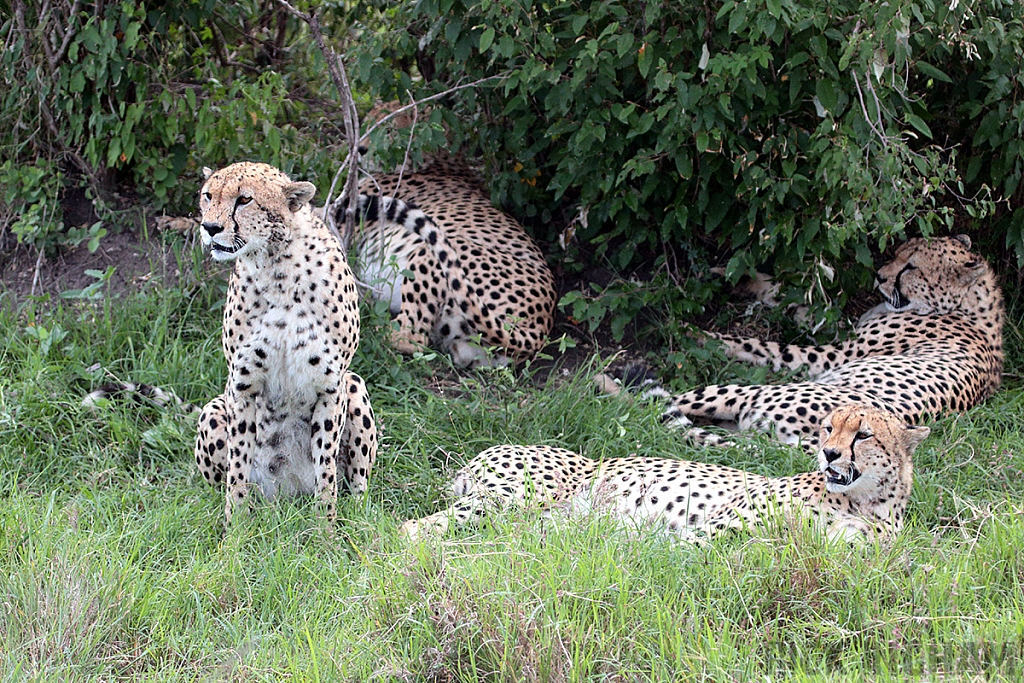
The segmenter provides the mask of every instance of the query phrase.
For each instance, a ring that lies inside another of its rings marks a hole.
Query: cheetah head
[[[890,311],[913,311],[942,314],[956,312],[970,306],[978,297],[967,297],[972,289],[993,277],[989,264],[981,257],[971,252],[971,240],[966,234],[953,237],[936,238],[931,240],[911,239],[897,249],[894,259],[880,268],[876,278],[877,286]]]
[[[845,493],[862,497],[870,497],[904,487],[908,496],[912,479],[912,453],[930,432],[928,427],[907,425],[895,415],[874,408],[857,405],[847,405],[834,410],[823,421],[821,431],[821,447],[818,453],[819,470],[824,474],[827,490],[833,493]]]
[[[315,193],[315,186],[308,182],[293,182],[284,173],[272,166],[260,163],[240,162],[215,172],[204,167],[205,182],[200,192],[201,227],[200,232],[202,243],[210,249],[213,260],[228,261],[238,258],[252,257],[287,239],[296,215],[303,211],[309,212],[309,202]]]

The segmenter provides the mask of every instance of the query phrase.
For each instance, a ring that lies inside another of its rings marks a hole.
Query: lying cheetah
[[[806,367],[811,381],[780,385],[708,386],[673,397],[662,418],[671,426],[686,428],[699,421],[735,429],[772,431],[783,442],[803,445],[811,454],[819,447],[816,435],[821,419],[839,405],[858,403],[889,411],[908,423],[918,423],[927,416],[967,410],[990,396],[1000,385],[1003,362],[1002,331],[1004,316],[1002,294],[989,263],[970,251],[970,238],[962,235],[930,240],[912,239],[899,247],[893,260],[877,272],[878,287],[885,299],[885,310],[873,309],[860,321],[851,340],[835,345],[806,347],[707,333],[707,337],[721,341],[728,356],[751,363],[795,370]],[[697,428],[691,434],[709,443],[717,438]]]
[[[216,261],[234,261],[224,311],[222,342],[229,375],[226,390],[202,409],[195,448],[196,460],[204,476],[212,482],[227,481],[226,520],[230,523],[233,508],[244,501],[253,483],[266,498],[295,494],[314,494],[323,502],[329,519],[335,515],[339,467],[352,491],[365,491],[377,448],[376,429],[364,383],[348,369],[359,340],[358,297],[354,280],[339,245],[321,220],[312,215],[310,200],[316,191],[312,183],[292,181],[278,169],[265,164],[242,162],[214,172],[204,168],[206,181],[200,193],[201,239]]]
[[[552,325],[556,295],[553,277],[540,250],[514,219],[492,206],[475,173],[455,161],[439,160],[420,171],[404,175],[380,175],[362,184],[361,193],[401,198],[427,213],[441,229],[453,255],[458,257],[465,272],[457,274],[437,260],[434,247],[393,223],[368,221],[360,232],[354,249],[358,279],[370,286],[375,298],[390,301],[390,310],[397,323],[391,342],[402,353],[411,354],[433,344],[447,352],[459,366],[502,365],[531,358],[545,345]],[[452,291],[455,279],[468,285],[462,293]],[[497,349],[494,358],[486,351],[490,347]],[[467,316],[467,306],[477,312]]]
[[[451,523],[473,522],[492,510],[530,500],[542,506],[558,506],[577,513],[592,509],[602,510],[633,525],[657,523],[691,541],[711,537],[725,529],[759,525],[781,512],[787,521],[802,516],[810,518],[831,537],[852,541],[894,535],[901,530],[912,484],[912,453],[929,433],[929,428],[908,426],[888,412],[862,406],[843,406],[826,417],[821,426],[821,448],[818,454],[819,471],[774,479],[723,466],[676,460],[635,457],[617,458],[598,462],[564,449],[541,446],[495,446],[481,453],[460,470],[452,484],[457,499],[448,509],[424,518],[407,521],[400,531],[410,538],[445,532]]]

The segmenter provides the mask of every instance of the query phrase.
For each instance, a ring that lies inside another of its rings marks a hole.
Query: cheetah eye
[[[855,443],[872,437],[873,434],[865,432],[858,432],[854,437],[853,441]]]
[[[831,434],[834,428],[830,425],[824,425],[823,430],[826,434]]]
[[[239,196],[236,201],[236,206],[242,206],[247,204],[252,201],[252,197]]]
[[[208,191],[204,192],[202,196],[207,200],[212,200],[212,194]]]

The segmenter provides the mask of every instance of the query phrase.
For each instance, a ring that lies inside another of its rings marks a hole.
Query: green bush
[[[1019,3],[995,0],[977,3],[756,0],[710,4],[695,0],[641,3],[581,0],[544,3],[449,0],[426,0],[397,7],[388,30],[367,30],[348,60],[357,79],[384,98],[427,95],[484,76],[505,75],[499,86],[465,90],[450,100],[459,117],[445,121],[455,145],[478,149],[487,159],[494,197],[527,221],[549,243],[579,210],[575,237],[617,269],[629,269],[656,255],[660,269],[677,258],[676,281],[703,274],[708,260],[728,259],[727,275],[734,279],[760,266],[801,285],[800,290],[838,296],[870,286],[872,252],[905,235],[978,228],[982,221],[1024,260],[1024,216],[1020,204],[1024,30]],[[704,301],[710,290],[694,285],[689,293]]]
[[[0,76],[7,86],[0,98],[0,179],[7,226],[21,240],[43,247],[68,240],[58,200],[71,185],[85,184],[101,210],[112,190],[126,187],[157,208],[191,212],[202,165],[215,167],[243,159],[265,161],[319,182],[329,183],[341,134],[333,122],[336,101],[320,57],[306,34],[306,27],[274,2],[219,3],[214,0],[145,4],[131,0],[109,3],[29,3],[13,0],[0,25],[0,38],[6,47],[0,58]]]

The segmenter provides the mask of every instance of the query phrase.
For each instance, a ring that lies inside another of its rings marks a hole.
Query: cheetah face
[[[971,242],[968,236],[960,235],[955,237],[938,238],[928,241],[919,238],[910,240],[899,247],[893,260],[879,268],[876,279],[876,285],[890,311],[918,311],[922,313],[948,313],[962,309],[965,294],[989,269],[988,263],[970,251]]]
[[[847,493],[868,494],[891,487],[894,477],[908,484],[912,475],[911,453],[931,431],[926,427],[910,427],[892,414],[864,406],[849,405],[838,408],[824,419],[821,431],[821,447],[818,453],[819,470],[824,474],[827,491],[834,493]]]
[[[229,261],[240,258],[252,258],[257,254],[266,252],[289,237],[288,227],[294,214],[307,209],[309,201],[315,193],[315,187],[309,182],[293,182],[284,174],[272,166],[256,163],[240,162],[215,172],[204,169],[206,181],[200,192],[201,227],[200,234],[203,245],[210,250],[212,258],[217,261]]]

